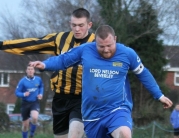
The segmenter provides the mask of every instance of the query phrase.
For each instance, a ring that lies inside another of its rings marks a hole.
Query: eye
[[[84,25],[85,24],[80,24],[79,27],[83,27]]]

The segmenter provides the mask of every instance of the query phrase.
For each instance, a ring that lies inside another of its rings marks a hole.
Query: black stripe
[[[59,77],[59,71],[56,71],[52,73],[51,78],[52,79],[56,77],[57,75],[58,77],[56,78],[60,78]],[[51,82],[53,86],[54,90],[52,91],[56,92],[56,85],[58,84],[58,80],[60,79],[57,79],[57,81],[53,83]]]
[[[88,42],[88,40],[91,35],[91,33],[89,33],[85,38],[81,39],[77,39],[73,38],[76,39],[74,41],[81,44]]]
[[[74,42],[75,39],[73,35],[71,42],[70,41],[70,45],[68,50],[69,50],[75,46],[75,40]]]
[[[61,33],[57,33],[59,34],[56,34],[54,39],[55,41],[54,44],[55,43],[55,47],[54,52],[57,57],[59,53],[57,53],[57,48],[60,48],[58,46],[55,42],[57,42],[56,41],[56,37]]]
[[[17,48],[23,48],[35,45],[37,45],[37,46],[41,44],[47,43],[53,41],[54,41],[56,36],[51,37],[50,39],[46,40],[40,40],[34,41],[36,40],[25,42],[19,43],[7,45],[2,47],[2,50],[10,49]]]
[[[74,95],[76,88],[76,84],[77,86],[76,79],[78,70],[78,66],[74,67],[73,67],[71,75],[71,82],[70,93],[73,93]]]
[[[54,52],[55,51],[55,47],[48,47],[40,49],[37,50],[25,51],[20,54],[28,55],[33,54],[39,54],[37,53],[42,54],[40,53],[45,54],[42,52],[47,51],[53,51]]]
[[[62,73],[62,77],[61,82],[62,80],[62,85],[60,87],[60,93],[64,93],[64,88],[66,85],[66,70],[63,70]]]
[[[60,43],[59,47],[60,53],[65,45],[65,42],[70,32],[65,32],[62,36],[60,42]]]

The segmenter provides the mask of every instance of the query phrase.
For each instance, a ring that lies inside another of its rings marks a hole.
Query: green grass
[[[38,138],[54,138],[52,129],[52,125],[51,123],[49,124],[50,123],[46,124],[44,122],[43,126],[39,127],[37,127],[35,134],[35,136],[33,137]],[[0,134],[0,138],[22,138],[21,129],[21,127],[17,126],[10,128],[8,131],[4,132],[1,131]],[[29,133],[30,135],[30,132]]]
[[[22,136],[21,137],[21,132],[15,132],[13,133],[7,132],[5,133],[0,133],[0,138],[21,138]],[[37,138],[54,138],[53,135],[54,134],[48,134],[40,133],[36,133],[34,137]]]

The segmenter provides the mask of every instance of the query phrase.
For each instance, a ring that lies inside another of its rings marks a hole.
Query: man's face
[[[33,77],[35,72],[34,67],[32,67],[28,66],[26,70],[27,76],[29,77]]]
[[[115,54],[116,48],[116,36],[114,36],[110,34],[109,34],[107,38],[105,39],[104,40],[97,36],[96,39],[97,49],[101,57],[106,58],[104,59],[108,59],[110,58]]]
[[[84,17],[80,18],[77,18],[72,16],[71,18],[70,25],[71,28],[73,33],[74,33],[74,37],[77,39],[81,39],[85,38],[88,34],[88,30],[91,28],[92,24],[92,22],[88,22],[87,20],[88,19]]]

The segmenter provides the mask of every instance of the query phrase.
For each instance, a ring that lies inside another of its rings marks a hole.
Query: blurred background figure
[[[170,121],[174,129],[174,138],[179,138],[179,104],[178,102],[175,106],[174,110],[172,112],[170,117]]]
[[[34,76],[35,71],[34,67],[27,66],[26,73],[28,74],[20,80],[18,84],[15,92],[16,96],[22,98],[21,112],[22,118],[22,138],[28,138],[28,136],[29,122],[30,124],[30,136],[29,138],[33,138],[37,125],[38,117],[40,108],[39,101],[40,100],[42,99],[44,88],[43,83],[40,77],[38,76]]]

